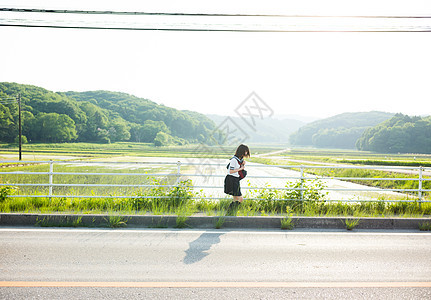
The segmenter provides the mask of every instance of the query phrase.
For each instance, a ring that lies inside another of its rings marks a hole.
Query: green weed
[[[293,219],[292,218],[293,214],[291,213],[291,209],[288,205],[286,208],[286,210],[287,216],[281,219],[281,229],[286,230],[292,230],[294,227]]]
[[[105,221],[107,222],[108,227],[113,228],[117,228],[126,227],[127,225],[128,219],[122,216],[118,215],[111,215],[107,220],[105,217]]]
[[[352,230],[357,226],[359,225],[360,221],[360,219],[345,219],[344,222],[347,230]]]
[[[175,228],[185,228],[190,226],[187,223],[187,221],[191,215],[195,212],[194,207],[192,204],[187,204],[189,205],[184,205],[178,208],[176,211],[177,218],[176,219],[176,224]]]
[[[35,226],[44,227],[82,227],[86,226],[82,224],[82,217],[78,217],[72,221],[64,222],[58,222],[55,218],[45,217],[43,219],[39,220],[39,218],[37,218]]]
[[[0,202],[4,202],[7,198],[7,196],[14,194],[18,189],[16,187],[10,186],[0,186]]]
[[[223,209],[219,214],[215,224],[215,228],[217,229],[221,229],[226,220],[226,217],[225,212]]]
[[[178,215],[176,219],[176,224],[175,228],[185,228],[190,226],[186,223],[189,217],[185,215]]]
[[[431,231],[431,222],[426,222],[424,223],[420,223],[419,226],[419,230],[422,231]]]
[[[291,216],[287,216],[289,217],[286,217],[282,219],[281,220],[281,229],[286,230],[292,230],[294,228],[294,224]]]

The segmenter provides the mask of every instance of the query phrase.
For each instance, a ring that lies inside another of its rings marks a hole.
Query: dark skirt
[[[240,181],[239,177],[232,176],[230,175],[226,175],[224,183],[224,193],[234,196],[242,196],[240,188]]]

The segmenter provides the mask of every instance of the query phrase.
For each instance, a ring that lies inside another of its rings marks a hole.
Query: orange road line
[[[431,288],[431,282],[59,282],[51,281],[47,282],[29,281],[0,281],[0,287],[84,287],[131,288],[408,288]]]

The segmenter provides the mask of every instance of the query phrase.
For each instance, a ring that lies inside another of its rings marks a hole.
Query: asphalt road
[[[259,298],[263,299],[292,298],[377,298],[382,299],[397,298],[418,299],[431,298],[431,234],[415,232],[377,232],[257,231],[138,230],[128,229],[118,230],[102,229],[25,229],[1,228],[0,233],[0,299],[68,299],[85,298],[140,299],[144,298],[201,299],[217,297],[233,299]]]

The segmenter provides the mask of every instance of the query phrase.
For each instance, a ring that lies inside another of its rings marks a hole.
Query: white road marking
[[[348,235],[371,236],[413,236],[417,235],[426,236],[431,236],[431,232],[385,232],[380,231],[376,232],[369,232],[371,231],[364,232],[332,231],[275,231],[263,230],[259,231],[247,230],[191,230],[171,229],[173,230],[145,229],[81,229],[73,228],[69,229],[61,228],[56,229],[50,228],[45,229],[43,228],[0,228],[0,232],[51,232],[60,233],[64,232],[71,233],[69,232],[84,233],[122,233],[120,234],[129,233],[131,234],[136,233],[159,233],[166,234],[170,233],[181,234],[221,234],[219,233],[228,234],[259,235],[338,235]]]
[[[431,282],[62,282],[12,281],[0,281],[0,287],[78,287],[123,288],[407,288],[431,288]]]

